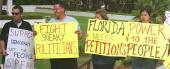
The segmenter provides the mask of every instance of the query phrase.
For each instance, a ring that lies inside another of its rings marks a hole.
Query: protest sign
[[[95,54],[107,56],[123,56],[121,57],[128,56],[132,56],[148,58],[161,59],[159,58],[167,57],[168,55],[168,49],[169,47],[167,43],[168,43],[167,36],[168,38],[167,29],[167,28],[162,25],[156,24],[145,23],[135,22],[124,22],[120,21],[102,20],[98,20],[90,19],[89,22],[87,30],[87,35],[85,49],[85,53]]]
[[[34,69],[34,39],[33,32],[21,29],[14,28],[10,28],[9,33],[7,47],[7,53],[10,54],[6,56],[5,60],[4,69]]]
[[[78,49],[78,37],[76,33],[75,35],[75,32],[77,28],[77,24],[73,22],[74,23],[69,23],[70,22],[66,23],[44,23],[36,24],[35,23],[34,28],[37,34],[35,37],[35,49],[36,57],[37,59],[41,59],[58,58],[78,58],[79,54]]]

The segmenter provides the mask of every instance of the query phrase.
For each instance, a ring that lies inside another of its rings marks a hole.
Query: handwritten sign
[[[37,33],[36,37],[35,38],[35,47],[36,57],[37,59],[41,59],[58,58],[78,58],[79,54],[78,49],[78,37],[76,33],[75,35],[75,32],[77,28],[77,24],[75,23],[43,23],[41,24],[37,24],[33,25],[36,27],[34,27]]]
[[[146,23],[130,22],[123,22],[113,21],[107,20],[109,21],[103,20],[98,20],[90,19],[89,22],[87,30],[87,35],[85,49],[85,53],[95,54],[107,56],[121,56],[123,57],[128,56],[132,56],[148,58],[161,59],[159,58],[167,57],[168,55],[168,49],[169,47],[167,43],[168,43],[168,40],[166,38],[168,37],[167,30],[163,25]]]
[[[128,43],[132,43],[129,46],[129,51],[128,55],[133,56],[134,56],[149,58],[162,59],[168,56],[169,43],[167,39],[169,37],[168,34],[168,27],[167,27],[163,25],[158,24],[142,23],[132,23],[130,21],[127,27],[129,27],[129,30],[127,38],[126,36]]]
[[[33,60],[34,54],[34,43],[33,45],[34,41],[33,32],[25,30],[14,28],[10,28],[9,33],[7,48],[7,53],[10,55],[6,56],[5,60],[4,69],[34,69],[34,58]]]
[[[127,48],[121,45],[123,44],[118,44],[118,42],[124,42],[120,40],[125,40],[121,38],[117,39],[116,37],[121,37],[123,36],[125,31],[124,28],[124,23],[118,23],[110,21],[100,20],[89,20],[89,22],[87,30],[87,34],[85,51],[86,53],[97,54],[109,56],[125,56],[127,54],[124,50]]]

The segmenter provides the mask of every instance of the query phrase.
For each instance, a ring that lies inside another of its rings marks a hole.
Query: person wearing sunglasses
[[[21,6],[17,5],[12,8],[12,13],[11,11],[12,15],[12,20],[6,23],[5,24],[2,29],[0,36],[0,44],[2,51],[3,57],[2,58],[2,62],[4,65],[5,57],[6,55],[7,57],[8,53],[6,51],[8,40],[8,36],[10,27],[15,28],[27,30],[32,31],[32,27],[31,27],[30,23],[27,22],[22,19],[23,8]]]

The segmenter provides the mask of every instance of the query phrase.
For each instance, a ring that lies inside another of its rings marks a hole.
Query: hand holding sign
[[[6,50],[3,50],[2,53],[3,55],[7,56],[8,54]]]
[[[76,34],[78,34],[78,38],[81,39],[82,35],[80,30],[76,30],[75,33]]]
[[[88,37],[86,38],[85,53],[95,54],[107,56],[124,56],[122,57],[131,56],[147,58],[160,59],[161,59],[168,56],[168,51],[169,47],[167,37],[168,39],[168,32],[167,34],[168,28],[163,25],[155,24],[144,23],[136,22],[126,22],[116,21],[104,20],[100,20],[90,19],[89,22],[87,30]]]
[[[7,48],[7,53],[10,55],[6,56],[5,61],[4,68],[7,69],[33,69],[34,67],[34,63],[33,59],[34,53],[34,44],[33,46],[34,41],[33,32],[25,30],[14,28],[10,28],[9,33]],[[4,51],[4,54],[6,54],[6,51]]]

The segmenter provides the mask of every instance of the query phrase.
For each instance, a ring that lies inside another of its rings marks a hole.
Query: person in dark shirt
[[[2,63],[4,64],[6,54],[7,56],[8,54],[6,51],[8,40],[9,29],[11,28],[15,28],[27,30],[32,31],[32,27],[31,26],[28,22],[24,21],[23,21],[22,17],[23,9],[21,6],[17,5],[13,7],[12,10],[12,20],[8,22],[3,26],[0,36],[0,42],[3,56],[2,59]]]
[[[93,54],[92,57],[93,69],[114,69],[114,66],[116,61],[116,57],[110,57],[99,55],[97,55]],[[106,10],[102,9],[98,9],[97,11],[96,9],[95,18],[95,19],[100,20],[109,20],[109,18],[108,18]]]
[[[156,67],[156,61],[158,60],[154,59],[146,58],[136,57],[132,57],[132,69],[155,69]],[[139,14],[140,16],[140,22],[143,23],[151,23],[151,16],[150,18],[151,14],[151,12],[148,8],[145,8],[141,9]]]

